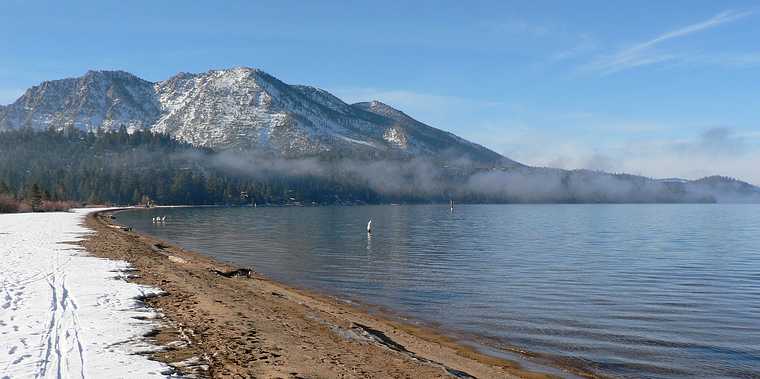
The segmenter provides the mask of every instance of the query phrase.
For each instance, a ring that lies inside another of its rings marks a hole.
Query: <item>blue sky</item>
[[[314,85],[329,90],[348,102],[379,99],[428,124],[451,131],[525,163],[570,168],[587,168],[664,177],[678,176],[690,178],[725,173],[760,185],[760,3],[727,1],[569,2],[450,1],[316,2],[294,1],[253,2],[107,1],[7,1],[0,2],[0,104],[11,103],[27,88],[44,80],[82,75],[87,69],[122,69],[152,81],[162,80],[180,71],[197,72],[236,66],[258,67],[289,83]]]

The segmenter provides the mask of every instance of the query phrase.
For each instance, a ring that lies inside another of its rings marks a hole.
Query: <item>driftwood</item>
[[[156,244],[151,245],[151,249],[155,252],[162,253],[160,254],[165,254],[163,251],[169,247],[160,243],[156,243]]]
[[[110,228],[128,232],[132,231],[132,229],[131,227],[116,225],[108,225]]]
[[[228,278],[239,277],[252,278],[255,271],[251,268],[240,268],[240,269],[229,271],[223,271],[212,269],[211,271],[218,275],[223,276]]]

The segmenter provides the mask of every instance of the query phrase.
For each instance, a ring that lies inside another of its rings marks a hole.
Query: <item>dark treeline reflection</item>
[[[578,170],[573,171],[520,166],[502,167],[473,162],[462,158],[443,161],[424,158],[393,160],[347,157],[335,152],[309,158],[288,158],[258,155],[249,151],[229,150],[218,152],[176,141],[169,136],[143,131],[128,133],[124,127],[114,132],[85,132],[69,128],[59,131],[54,130],[42,131],[21,130],[0,132],[0,193],[24,199],[35,184],[47,198],[123,204],[136,203],[149,199],[162,204],[220,204],[349,203],[444,202],[450,199],[460,202],[686,202],[757,201],[760,197],[755,188],[736,180],[714,177],[692,182],[663,182],[637,176]]]

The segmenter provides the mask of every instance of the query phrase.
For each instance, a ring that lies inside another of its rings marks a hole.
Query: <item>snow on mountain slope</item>
[[[0,114],[0,130],[13,128],[26,127],[41,129],[71,125],[81,129],[89,130],[101,127],[109,129],[123,125],[131,129],[150,127],[158,115],[159,108],[154,96],[153,84],[128,73],[120,71],[90,71],[82,77],[45,82],[26,91],[24,95],[14,103],[6,107]]]
[[[346,157],[389,158],[422,156],[449,160],[463,158],[488,165],[519,165],[483,147],[419,122],[387,105],[377,102],[349,105],[326,91],[309,86],[289,85],[260,70],[241,67],[196,74],[181,73],[165,81],[151,83],[122,71],[91,71],[82,77],[45,82],[28,90],[18,101],[0,110],[0,130],[24,127],[39,129],[72,125],[83,130],[114,129],[124,125],[131,130],[145,128],[169,134],[179,139],[196,145],[218,149],[241,149],[292,157],[323,155]]]
[[[378,101],[352,104],[354,108],[374,114],[391,121],[384,130],[383,139],[387,142],[402,148],[415,147],[419,150],[435,151],[442,152],[453,158],[461,156],[477,156],[477,160],[487,162],[501,161],[501,165],[514,166],[522,166],[518,163],[510,160],[482,146],[463,139],[453,134],[429,126],[414,119],[402,112]]]
[[[279,91],[263,79],[258,71],[238,69],[228,71],[213,71],[200,75],[180,74],[170,79],[156,84],[156,91],[162,110],[162,115],[153,127],[154,131],[171,134],[177,138],[198,145],[212,147],[260,147],[266,149],[276,146],[287,151],[298,146],[302,147],[305,154],[319,151],[320,147],[315,144],[308,144],[308,136],[304,131],[293,128],[293,117],[284,109],[275,104],[274,96],[279,96]]]

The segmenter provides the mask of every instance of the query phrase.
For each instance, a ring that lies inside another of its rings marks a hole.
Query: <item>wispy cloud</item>
[[[614,172],[623,172],[659,178],[678,177],[689,179],[695,179],[712,175],[726,175],[760,185],[760,173],[757,169],[757,163],[760,159],[760,133],[725,127],[710,127],[675,138],[669,138],[652,135],[647,138],[615,140],[603,142],[581,136],[573,137],[547,135],[529,131],[522,135],[514,136],[508,156],[521,162],[533,165],[571,169],[581,168]]]
[[[583,67],[585,70],[599,72],[603,74],[610,74],[637,67],[682,59],[683,55],[657,49],[659,45],[671,40],[684,37],[725,24],[733,22],[750,15],[753,12],[728,10],[719,13],[706,20],[673,30],[662,34],[654,38],[634,45],[611,54],[603,55],[598,57]]]
[[[551,61],[564,61],[570,59],[578,58],[592,52],[598,48],[596,40],[588,33],[584,33],[579,36],[577,42],[574,46],[558,51],[550,56]]]

